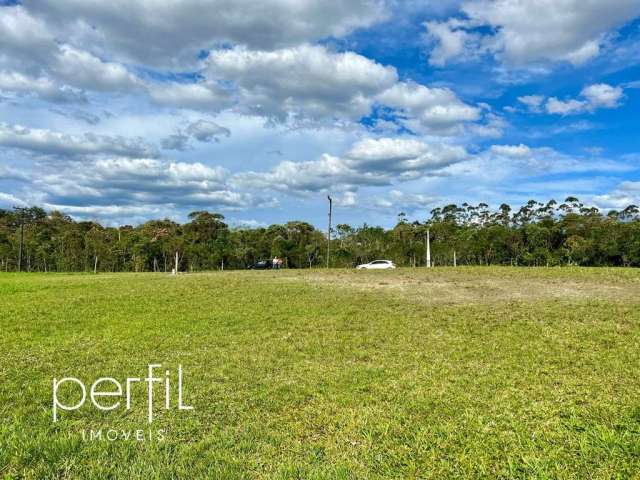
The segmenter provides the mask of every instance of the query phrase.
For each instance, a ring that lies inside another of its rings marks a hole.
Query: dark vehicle
[[[272,268],[272,261],[268,260],[262,260],[248,266],[248,269],[263,270]]]

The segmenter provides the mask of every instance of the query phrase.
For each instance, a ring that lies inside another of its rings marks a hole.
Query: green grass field
[[[541,479],[640,478],[640,270],[604,269],[437,268],[383,272],[328,271],[226,272],[171,277],[163,274],[38,275],[0,274],[0,478],[86,478],[359,479],[536,478]],[[57,423],[52,422],[52,379],[72,375],[89,384],[100,377],[144,377],[149,363],[160,363],[174,370],[181,363],[185,372],[185,396],[194,411],[163,410],[159,403],[151,430],[165,429],[165,440],[83,440],[83,432],[100,429],[147,430],[145,389],[130,410],[99,411],[87,404],[74,412],[62,412]]]

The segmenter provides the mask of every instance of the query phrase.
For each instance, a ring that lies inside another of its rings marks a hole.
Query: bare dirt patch
[[[280,276],[281,280],[306,282],[312,285],[354,290],[360,292],[379,292],[426,304],[467,304],[491,302],[530,301],[545,299],[589,300],[594,299],[640,302],[640,272],[620,275],[610,272],[590,273],[586,275],[575,269],[570,272],[553,269],[519,269],[477,267],[479,268],[405,269],[381,272],[367,272],[340,270],[325,271],[287,272]]]

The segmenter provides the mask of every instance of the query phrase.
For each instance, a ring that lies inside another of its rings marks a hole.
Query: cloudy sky
[[[206,209],[223,213],[233,225],[261,225],[298,219],[325,225],[327,192],[335,198],[337,222],[391,226],[399,212],[423,220],[434,206],[452,202],[520,203],[574,195],[605,210],[640,202],[640,0],[263,0],[259,2],[244,0],[0,0],[0,209],[31,204],[61,210],[79,219],[95,219],[111,224],[136,223],[161,216],[183,221],[189,211]]]

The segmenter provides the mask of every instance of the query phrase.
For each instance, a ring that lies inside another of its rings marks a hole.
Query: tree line
[[[432,265],[512,265],[535,266],[579,265],[588,266],[640,266],[640,213],[636,205],[603,213],[594,207],[586,206],[573,196],[560,203],[553,200],[543,203],[532,200],[515,210],[505,203],[494,211],[486,204],[451,204],[431,210],[430,217],[422,221],[408,222],[406,214],[400,213],[396,224],[391,230],[365,224],[357,227],[339,223],[332,231],[330,266],[349,267],[377,259],[389,259],[401,266],[424,266],[427,261],[427,235],[430,241]],[[224,269],[243,269],[259,260],[280,256],[288,268],[309,268],[326,265],[327,236],[309,223],[297,221],[257,228],[230,228],[221,214],[201,210],[190,213],[187,222],[180,224],[168,219],[152,220],[137,226],[108,227],[92,221],[77,221],[58,211],[47,212],[39,207],[0,209],[0,270],[5,271],[55,272],[95,271],[106,272],[170,272],[177,262],[178,270],[191,272]]]

